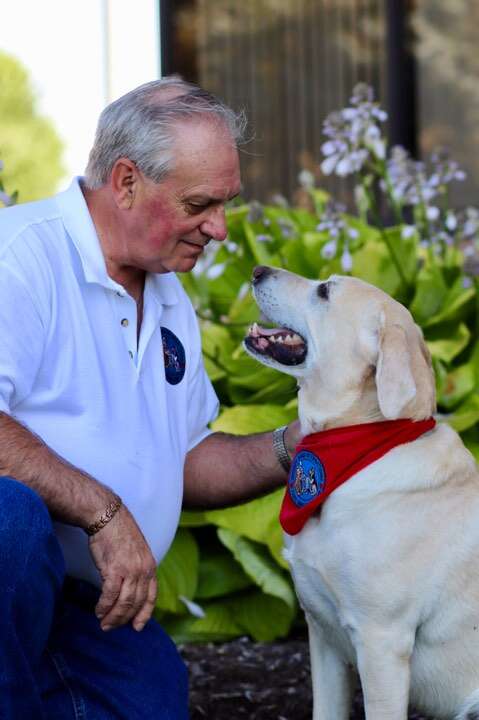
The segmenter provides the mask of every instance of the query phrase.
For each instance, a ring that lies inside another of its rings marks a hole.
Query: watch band
[[[291,458],[286,447],[284,440],[284,434],[288,426],[284,425],[274,430],[272,436],[273,448],[279,463],[288,474],[291,466]]]
[[[91,536],[95,534],[105,526],[115,515],[118,511],[122,505],[122,501],[119,496],[115,496],[115,498],[107,507],[104,512],[97,521],[93,522],[84,529],[87,535]]]

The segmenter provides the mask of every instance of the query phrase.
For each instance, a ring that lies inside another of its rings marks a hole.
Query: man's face
[[[210,238],[221,242],[226,238],[225,203],[240,192],[240,176],[238,152],[228,133],[223,127],[211,122],[194,123],[190,122],[179,127],[176,139],[174,167],[162,183],[155,183],[140,173],[131,208],[125,217],[127,238],[121,250],[127,265],[156,273],[173,271],[184,272],[192,269]]]

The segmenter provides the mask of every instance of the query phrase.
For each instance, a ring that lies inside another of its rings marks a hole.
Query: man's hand
[[[124,504],[113,519],[104,527],[89,539],[90,552],[103,580],[102,592],[95,610],[103,630],[109,630],[132,621],[135,630],[140,631],[151,617],[155,604],[157,592],[156,565],[155,560],[147,543],[135,520]]]

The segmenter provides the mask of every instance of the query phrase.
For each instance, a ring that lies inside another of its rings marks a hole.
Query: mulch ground
[[[180,651],[189,668],[190,678],[190,706],[191,720],[245,720],[312,720],[312,697],[307,639],[303,637],[282,642],[268,643],[255,643],[244,637],[232,642],[219,644],[191,644],[180,646]],[[357,692],[350,720],[365,720],[361,694]],[[409,720],[434,720],[410,711]]]

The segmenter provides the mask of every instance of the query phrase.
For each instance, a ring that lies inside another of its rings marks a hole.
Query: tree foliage
[[[10,193],[19,190],[19,201],[24,202],[52,194],[64,172],[62,161],[63,146],[51,120],[38,113],[36,96],[27,71],[17,59],[0,50],[0,154],[4,167],[2,178],[5,190]]]

